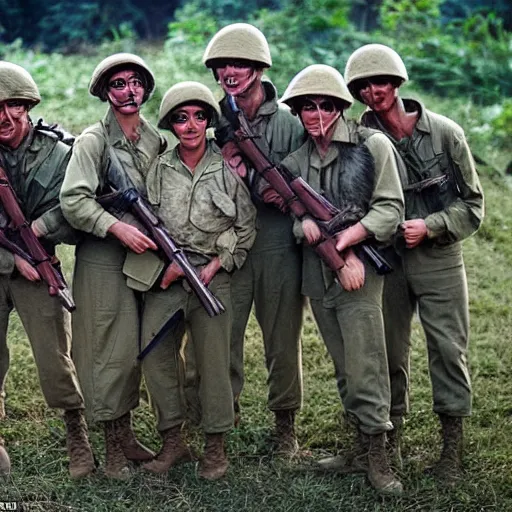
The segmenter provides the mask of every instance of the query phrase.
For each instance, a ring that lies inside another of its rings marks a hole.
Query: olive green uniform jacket
[[[83,400],[79,387],[75,368],[70,356],[71,338],[70,315],[61,305],[58,298],[49,296],[45,281],[31,282],[21,276],[15,267],[13,254],[0,248],[0,384],[2,393],[9,365],[9,353],[7,345],[7,335],[9,315],[13,308],[18,312],[31,344],[44,397],[50,407],[66,409],[83,408]],[[35,222],[45,236],[40,239],[49,254],[55,254],[55,244],[61,241],[70,241],[72,231],[62,215],[59,205],[58,197],[66,166],[70,156],[70,147],[59,141],[54,135],[31,128],[29,134],[15,151],[0,145],[0,163],[4,168],[16,194],[25,217],[29,223]],[[8,218],[2,213],[2,224]]]
[[[233,393],[237,401],[244,384],[244,336],[253,302],[256,318],[262,330],[269,387],[268,406],[273,411],[300,408],[302,401],[302,378],[300,336],[302,323],[303,299],[300,292],[301,284],[301,248],[294,239],[291,218],[273,206],[264,203],[256,196],[261,184],[259,177],[251,177],[249,185],[257,210],[257,222],[258,234],[244,266],[234,274],[232,282],[234,317],[232,332],[231,367]],[[304,133],[301,123],[286,106],[277,104],[277,91],[271,83],[266,80],[262,82],[267,97],[253,119],[248,122],[257,137],[255,141],[264,152],[276,164],[302,144]],[[221,109],[225,111],[227,98],[221,100]],[[221,127],[229,122],[224,117],[220,122]]]
[[[112,147],[122,164],[125,171],[139,192],[145,193],[145,178],[149,168],[159,154],[162,140],[156,129],[141,117],[140,139],[134,144],[125,137],[111,109],[109,109],[104,119],[88,128],[76,139],[72,156],[67,169],[60,196],[62,211],[72,226],[86,233],[77,247],[73,286],[77,309],[73,317],[73,355],[84,394],[88,416],[95,421],[115,420],[137,406],[139,401],[140,367],[137,363],[139,323],[138,304],[133,290],[128,287],[122,269],[126,255],[126,249],[116,238],[107,235],[107,230],[118,220],[95,200],[104,190],[108,165],[108,147]]]
[[[202,414],[201,421],[205,433],[220,433],[229,430],[234,422],[229,367],[230,342],[232,315],[230,283],[232,271],[241,267],[256,236],[255,224],[256,212],[247,189],[241,180],[228,170],[217,147],[209,143],[205,154],[192,173],[179,158],[178,147],[162,155],[157,166],[150,171],[147,182],[149,200],[175,240],[186,253],[193,264],[203,266],[215,257],[219,257],[222,266],[208,287],[223,302],[226,312],[210,318],[195,295],[185,291],[182,281],[174,282],[166,291],[159,289],[159,281],[146,294],[142,330],[143,343],[147,345],[168,319],[179,309],[183,309],[185,314],[184,324],[179,326],[147,355],[143,363],[143,371],[157,417],[158,430],[162,431],[180,424],[186,419],[180,391],[179,353],[184,329],[188,330],[192,353],[195,362],[198,391]]]
[[[338,388],[346,413],[358,423],[362,431],[369,434],[377,434],[391,429],[389,415],[390,393],[381,299],[383,280],[365,261],[365,284],[357,291],[345,291],[335,280],[335,275],[309,246],[304,246],[303,293],[309,297],[314,316],[327,348],[334,362]],[[403,217],[403,198],[397,166],[397,156],[391,144],[384,135],[340,118],[337,123],[327,154],[321,159],[313,140],[309,138],[301,148],[287,157],[281,164],[294,174],[303,178],[318,192],[336,198],[338,190],[331,190],[335,175],[345,172],[340,160],[344,144],[358,145],[364,144],[373,158],[374,170],[374,182],[367,212],[361,220],[362,224],[377,241],[385,243],[392,237]],[[303,238],[300,222],[296,220],[295,233],[299,238]]]
[[[397,141],[387,134],[399,151],[407,167],[407,179],[404,183],[407,219],[423,218],[430,233],[428,238],[415,248],[407,250],[398,238],[400,256],[395,263],[396,271],[385,278],[384,309],[392,394],[392,416],[404,415],[408,409],[409,355],[412,317],[417,307],[426,337],[429,357],[429,368],[433,390],[434,412],[463,417],[471,413],[471,388],[467,362],[467,352],[469,332],[469,316],[467,282],[462,255],[462,240],[473,234],[481,224],[484,213],[484,198],[472,156],[461,127],[446,117],[430,112],[418,101],[403,99],[406,110],[420,112],[412,137]],[[362,121],[365,125],[385,129],[374,112],[369,111],[364,114]],[[438,183],[421,190],[415,185],[419,180],[446,176]]]

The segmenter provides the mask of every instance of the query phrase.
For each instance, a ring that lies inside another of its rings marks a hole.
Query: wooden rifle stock
[[[243,114],[236,105],[231,96],[228,103],[238,116],[240,127],[235,131],[236,143],[242,152],[251,163],[256,172],[258,172],[281,197],[290,211],[300,219],[308,214],[312,217],[319,227],[323,237],[313,248],[330,268],[335,272],[344,266],[344,259],[336,249],[336,234],[360,220],[354,214],[354,208],[349,207],[345,210],[341,211],[333,205],[324,197],[318,193],[301,177],[294,176],[284,168],[274,165],[270,160],[261,150],[254,141],[254,136]],[[359,246],[379,275],[391,272],[392,268],[389,264],[372,244],[363,242]]]
[[[211,318],[222,313],[226,310],[222,303],[201,280],[195,268],[189,261],[182,249],[177,245],[162,221],[153,211],[150,205],[140,195],[134,187],[121,192],[116,190],[110,185],[112,193],[96,198],[103,207],[108,207],[115,203],[119,204],[121,209],[128,209],[147,230],[150,237],[165,255],[169,262],[175,261],[184,273],[184,277]]]
[[[57,296],[65,308],[70,312],[74,311],[76,307],[69,289],[61,273],[56,269],[54,265],[59,263],[56,257],[52,258],[46,251],[32,230],[25,217],[22,211],[15,193],[9,181],[6,173],[4,169],[0,166],[0,201],[7,216],[10,220],[13,228],[18,230],[23,241],[26,247],[26,251],[18,247],[18,250],[13,248],[14,242],[8,240],[4,232],[0,238],[0,245],[25,259],[36,268],[41,278],[46,282],[50,296]],[[27,254],[31,259],[25,258]]]

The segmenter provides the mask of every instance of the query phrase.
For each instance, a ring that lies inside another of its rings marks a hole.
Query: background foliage
[[[256,511],[450,511],[471,512],[512,510],[512,374],[510,366],[512,359],[512,191],[504,170],[512,159],[511,41],[504,1],[365,1],[301,0],[261,1],[199,0],[179,7],[177,3],[121,1],[115,2],[47,2],[0,0],[0,24],[3,29],[0,57],[27,67],[40,87],[43,101],[30,114],[60,123],[75,134],[103,116],[106,105],[88,95],[88,82],[95,65],[104,57],[117,51],[134,51],[144,57],[157,77],[157,89],[144,108],[144,116],[155,123],[160,101],[166,89],[181,80],[200,80],[220,96],[220,90],[200,59],[210,35],[230,21],[248,20],[262,29],[269,39],[274,63],[268,74],[282,92],[295,73],[312,62],[324,62],[343,70],[348,55],[361,44],[379,42],[390,44],[403,54],[413,80],[403,86],[403,95],[420,98],[432,110],[447,115],[463,126],[475,154],[486,197],[486,220],[478,233],[464,244],[470,294],[471,326],[470,365],[474,391],[474,415],[467,421],[465,462],[468,475],[457,489],[447,489],[424,476],[422,470],[438,456],[439,440],[437,420],[431,412],[431,394],[423,334],[419,325],[414,323],[412,343],[411,413],[406,421],[403,480],[406,492],[402,498],[380,500],[361,476],[318,475],[300,471],[295,463],[272,458],[266,446],[272,419],[266,408],[266,383],[261,336],[253,318],[248,329],[246,355],[247,385],[242,398],[243,422],[229,434],[230,471],[227,480],[212,484],[198,479],[194,464],[184,465],[159,478],[136,470],[129,482],[109,482],[99,470],[97,476],[75,484],[68,479],[63,425],[58,412],[47,409],[41,394],[30,347],[18,318],[13,313],[9,330],[12,364],[7,384],[7,419],[0,425],[13,461],[13,477],[0,483],[0,500],[23,502],[28,510],[106,512],[131,510]],[[300,444],[318,457],[347,445],[351,434],[340,423],[341,410],[331,363],[309,312],[303,329],[304,406],[297,419]],[[160,445],[150,405],[145,395],[134,419],[138,436],[155,449]],[[104,461],[102,432],[92,425],[91,438],[100,463]],[[69,277],[73,264],[73,248],[64,246],[59,252]],[[347,114],[357,118],[362,106],[356,104]],[[193,431],[193,443],[201,449],[201,436]],[[160,36],[165,40],[141,42],[140,38]],[[63,51],[48,53],[53,44]],[[66,4],[67,11],[49,7]]]

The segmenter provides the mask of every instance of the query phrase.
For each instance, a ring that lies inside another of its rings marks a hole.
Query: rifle
[[[290,211],[300,219],[309,214],[320,228],[322,239],[312,247],[330,268],[335,272],[344,266],[344,259],[336,249],[336,242],[335,235],[359,221],[365,214],[360,208],[350,205],[341,210],[334,206],[324,197],[318,193],[301,177],[296,177],[284,167],[274,165],[254,141],[255,136],[242,112],[238,108],[232,96],[228,96],[228,102],[233,112],[238,115],[239,127],[235,130],[236,144],[255,169],[281,197]],[[366,241],[359,244],[360,249],[379,275],[387,274],[392,271],[392,267],[378,251],[371,242]]]
[[[175,242],[161,219],[156,215],[148,202],[138,192],[128,176],[122,169],[122,165],[114,151],[110,150],[110,164],[108,172],[107,187],[111,192],[96,199],[103,207],[110,207],[123,211],[130,211],[148,232],[153,241],[164,254],[169,262],[175,261],[183,272],[186,280],[211,318],[226,311],[223,305],[201,280],[195,268],[189,261],[185,253]]]
[[[26,251],[13,242],[9,240],[4,231],[0,229],[0,245],[11,252],[21,257],[35,267],[43,281],[47,283],[49,295],[58,297],[64,308],[71,312],[76,309],[71,293],[61,273],[56,267],[59,263],[58,259],[48,254],[32,230],[22,211],[17,197],[9,181],[5,171],[0,165],[0,201],[6,214],[10,219],[12,227],[19,231],[20,236],[26,247]]]

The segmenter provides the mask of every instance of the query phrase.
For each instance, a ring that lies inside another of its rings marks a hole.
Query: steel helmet
[[[6,61],[0,61],[0,102],[17,99],[27,101],[30,108],[41,102],[41,97],[37,86],[29,72],[20,66]]]
[[[90,94],[99,98],[103,101],[107,101],[106,88],[108,79],[115,73],[124,69],[134,69],[140,72],[143,78],[145,89],[143,102],[147,101],[154,89],[155,85],[154,75],[142,58],[136,55],[129,53],[118,53],[110,56],[101,61],[94,70],[89,86]]]
[[[210,41],[203,55],[203,63],[209,68],[215,68],[215,61],[230,59],[253,61],[262,67],[271,67],[272,63],[270,51],[267,40],[261,31],[254,26],[246,23],[236,23],[227,26],[218,31]]]
[[[208,108],[210,120],[209,126],[215,125],[220,117],[220,108],[209,88],[201,83],[193,81],[185,81],[173,85],[165,94],[161,102],[159,113],[158,128],[172,130],[170,122],[170,118],[169,114],[174,110],[181,105],[191,103],[200,103]]]
[[[283,95],[281,101],[293,107],[294,100],[302,96],[318,95],[327,96],[340,100],[345,104],[344,107],[347,108],[353,103],[353,99],[347,87],[341,74],[334,68],[330,66],[322,64],[315,64],[307,67],[298,73],[291,81]]]

